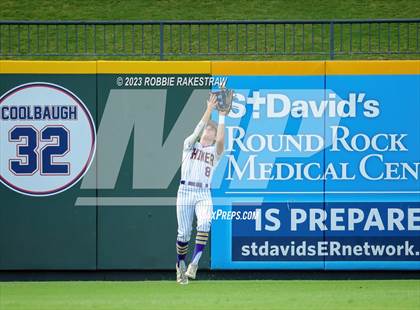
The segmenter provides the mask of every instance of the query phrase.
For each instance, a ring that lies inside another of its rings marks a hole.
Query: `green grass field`
[[[410,280],[326,281],[322,280],[296,281],[292,280],[284,281],[235,281],[199,281],[193,282],[186,286],[182,286],[170,281],[118,282],[50,282],[0,283],[0,310],[26,309],[30,310],[93,309],[97,310],[114,309],[239,309],[320,309],[324,310],[355,309],[420,309],[420,280]]]
[[[47,0],[1,0],[0,5],[0,19],[9,20],[13,19],[18,20],[115,20],[123,19],[132,20],[215,20],[234,19],[243,20],[247,19],[278,20],[307,19],[358,19],[369,18],[373,19],[384,18],[420,18],[420,8],[418,0],[349,0],[345,1],[337,0],[296,0],[292,1],[284,0],[264,0],[258,1],[242,0],[230,1],[222,0],[218,1],[214,0],[201,1],[187,0],[168,0],[162,1],[144,0],[140,1],[130,0],[91,0],[87,1],[77,0],[68,0],[57,6],[57,1]]]

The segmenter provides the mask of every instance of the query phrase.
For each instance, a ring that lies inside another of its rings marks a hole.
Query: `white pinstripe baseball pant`
[[[210,231],[212,213],[213,211],[213,207],[210,189],[191,186],[181,184],[179,187],[177,197],[177,215],[178,229],[177,240],[179,241],[186,242],[190,241],[194,211],[197,218],[197,231],[207,232]]]

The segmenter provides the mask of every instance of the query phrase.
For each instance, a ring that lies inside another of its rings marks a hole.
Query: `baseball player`
[[[213,172],[224,150],[224,124],[225,116],[229,111],[219,111],[219,122],[217,127],[210,119],[212,110],[217,107],[217,98],[215,94],[210,94],[207,104],[206,110],[200,121],[191,135],[185,139],[183,147],[183,158],[181,170],[181,177],[179,189],[177,195],[177,214],[178,230],[176,247],[177,251],[177,261],[176,265],[177,277],[177,282],[181,284],[188,284],[188,278],[195,279],[199,261],[208,239],[213,209],[210,187]],[[196,214],[197,222],[197,231],[194,252],[190,263],[187,270],[185,260],[188,250],[188,243],[190,239],[194,214]],[[197,140],[201,132],[202,133],[198,142]]]

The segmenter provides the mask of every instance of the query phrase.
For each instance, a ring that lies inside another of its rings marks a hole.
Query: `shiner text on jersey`
[[[199,160],[211,165],[212,166],[214,166],[214,154],[208,152],[204,152],[203,150],[198,149],[194,147],[192,150],[190,159],[192,159]]]

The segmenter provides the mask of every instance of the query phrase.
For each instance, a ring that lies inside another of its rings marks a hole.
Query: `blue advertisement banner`
[[[420,90],[420,76],[415,74],[393,75],[364,75],[260,76],[226,76],[226,87],[235,90],[233,108],[226,122],[226,150],[213,179],[214,210],[212,232],[211,265],[212,269],[420,269]]]

